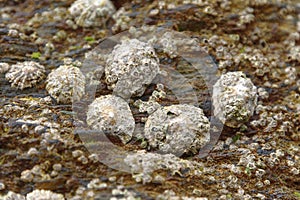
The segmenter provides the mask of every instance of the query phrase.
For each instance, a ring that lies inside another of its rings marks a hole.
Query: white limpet
[[[85,77],[82,73],[79,68],[75,67],[74,66],[65,64],[66,65],[61,65],[60,67],[53,71],[48,75],[46,88],[49,94],[54,98],[55,98],[58,103],[62,103],[67,104],[80,100],[81,98],[85,93],[85,83],[86,85]]]
[[[214,109],[214,115],[219,118],[221,122],[230,127],[237,128],[241,126],[250,119],[254,112],[255,108],[257,104],[257,89],[255,85],[251,81],[243,72],[238,71],[236,72],[230,72],[223,74],[213,87],[213,94],[212,98]]]
[[[175,105],[164,107],[157,109],[154,113],[149,116],[147,121],[145,125],[145,137],[148,141],[151,147],[156,148],[165,153],[172,153],[176,155],[181,155],[184,153],[191,153],[195,154],[210,141],[210,123],[209,121],[200,108],[190,105],[181,104],[183,105]]]
[[[102,96],[97,98],[89,105],[87,115],[87,123],[92,129],[101,131],[106,134],[111,134],[117,136],[124,144],[131,140],[132,136],[135,126],[135,122],[129,106],[127,102],[121,98],[116,96],[111,95]]]
[[[21,90],[35,86],[39,82],[45,78],[45,67],[36,62],[32,61],[26,61],[24,62],[19,62],[16,64],[12,65],[7,73],[6,73],[5,77],[10,83],[11,81],[11,86]]]
[[[112,52],[108,57],[105,70],[106,81],[110,89],[113,89],[114,94],[123,98],[126,99],[130,98],[132,96],[141,96],[144,92],[147,85],[149,85],[159,72],[159,60],[157,56],[153,47],[147,43],[140,41],[136,39],[131,39],[122,42],[121,44],[115,46]]]
[[[104,25],[105,25],[106,21],[115,13],[115,8],[111,1],[109,0],[78,0],[73,3],[69,9],[70,14],[75,18],[75,21],[77,25],[84,27],[89,27],[96,26],[100,27]]]

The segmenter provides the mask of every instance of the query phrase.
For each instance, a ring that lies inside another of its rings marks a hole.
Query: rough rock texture
[[[87,124],[93,129],[102,131],[107,134],[111,134],[115,135],[120,138],[120,139],[124,144],[128,142],[131,138],[135,127],[135,122],[130,109],[128,103],[121,98],[111,95],[105,95],[107,96],[102,96],[94,100],[92,104],[90,104],[88,109],[87,116]]]
[[[201,109],[194,106],[188,105],[174,105],[157,109],[154,113],[150,115],[145,125],[145,136],[148,140],[151,147],[156,148],[165,153],[172,153],[176,155],[180,155],[184,153],[197,153],[199,149],[209,142],[210,138],[210,125],[209,121]]]
[[[239,127],[249,120],[253,113],[257,104],[257,88],[253,84],[250,79],[246,77],[246,75],[242,72],[238,71],[236,72],[230,72],[223,74],[220,78],[215,84],[213,88],[213,95],[214,115],[218,117],[224,124],[230,127]]]
[[[209,68],[204,58],[211,56],[218,65],[215,75],[233,71],[243,71],[251,80],[258,89],[258,101],[254,116],[240,128],[236,129],[225,127],[218,142],[206,156],[199,159],[198,155],[184,157],[185,161],[199,163],[200,174],[190,175],[189,168],[183,167],[176,172],[163,167],[151,174],[152,181],[148,184],[135,183],[139,172],[133,173],[134,178],[127,172],[116,170],[102,161],[106,154],[92,154],[87,147],[105,145],[103,141],[83,141],[76,134],[81,127],[85,128],[84,119],[78,123],[71,105],[54,105],[53,101],[43,88],[43,81],[35,87],[29,89],[17,90],[11,87],[4,74],[0,74],[0,199],[7,195],[15,199],[25,200],[26,194],[35,189],[42,189],[60,193],[68,200],[101,199],[145,199],[193,199],[185,197],[201,197],[209,199],[281,199],[296,200],[300,198],[300,79],[300,36],[300,0],[282,1],[253,0],[249,1],[236,0],[232,1],[166,0],[148,1],[112,1],[118,10],[124,8],[125,12],[107,23],[107,27],[81,28],[73,21],[68,9],[75,0],[66,1],[32,0],[1,0],[0,5],[0,62],[11,65],[32,59],[44,65],[47,73],[59,66],[65,57],[83,61],[86,52],[101,44],[101,57],[106,50],[109,55],[116,43],[115,36],[110,37],[115,30],[118,32],[130,24],[139,27],[131,38],[150,43],[152,37],[162,38],[165,29],[176,30],[192,39],[197,39],[197,43],[207,52],[199,55],[190,50],[192,63],[181,62],[180,55],[183,50],[177,46],[177,57],[173,58],[160,47],[154,46],[160,61],[160,68],[163,73],[165,67],[178,71],[183,74],[196,89],[199,104],[208,118],[211,114],[210,96],[203,96],[201,91],[207,91],[202,85],[204,74],[195,77],[190,65],[197,62],[200,69]],[[142,131],[145,120],[157,105],[140,107],[145,111],[140,111],[131,104],[137,100],[147,101],[156,84],[164,79],[166,97],[157,102],[164,106],[179,104],[167,86],[168,78],[160,73],[142,96],[129,101],[134,116]],[[134,138],[125,145],[113,144],[126,151],[135,151],[145,148],[147,141],[142,138]],[[90,77],[100,82],[94,98],[113,93],[107,89],[104,78]],[[141,31],[144,24],[152,25],[163,34],[146,35],[151,30]],[[58,162],[63,168],[57,172],[52,166]],[[90,184],[97,178],[101,181],[90,189]],[[27,170],[31,173],[23,173],[25,179],[21,179],[22,173]],[[96,62],[95,68],[103,62]],[[211,133],[211,140],[216,137]],[[154,163],[147,161],[144,165]],[[41,53],[39,57],[34,52]],[[2,189],[1,183],[6,186]]]

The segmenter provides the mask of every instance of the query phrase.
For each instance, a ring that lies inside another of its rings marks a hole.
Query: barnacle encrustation
[[[194,154],[198,152],[200,148],[206,145],[210,140],[210,123],[208,119],[204,114],[201,108],[196,107],[191,105],[183,104],[178,104],[180,105],[175,105],[164,107],[158,109],[152,114],[148,118],[145,125],[145,137],[148,141],[150,146],[153,148],[158,148],[158,150],[164,153],[172,153],[176,155],[181,155],[184,153],[190,153]]]
[[[55,193],[49,190],[42,190],[36,189],[26,195],[26,199],[29,200],[41,200],[45,199],[52,200],[63,200],[65,199],[63,195],[61,194]]]
[[[87,118],[86,120],[88,125],[94,130],[98,130],[105,134],[109,134],[117,136],[124,144],[131,140],[132,136],[135,126],[135,122],[129,106],[127,102],[121,98],[113,95],[106,95],[95,99],[88,107]]]
[[[111,90],[113,89],[114,94],[123,98],[126,99],[130,98],[132,96],[141,96],[144,92],[147,85],[149,85],[159,72],[159,60],[157,56],[153,47],[146,42],[142,42],[136,39],[123,40],[121,44],[116,45],[111,53],[108,57],[105,70],[106,82]]]
[[[71,64],[64,63],[66,64],[62,65],[58,68],[51,72],[48,76],[46,82],[47,83],[46,88],[49,94],[59,103],[67,104],[71,103],[75,101],[79,101],[81,98],[85,93],[85,83],[86,85],[85,77],[82,73],[79,68],[74,66]]]
[[[250,119],[254,111],[257,104],[257,98],[258,98],[256,86],[252,82],[244,73],[240,71],[230,72],[223,74],[213,87],[213,93],[212,98],[214,109],[214,115],[219,118],[221,122],[230,127],[237,128],[241,126]]]
[[[127,154],[125,158],[124,157],[124,162],[130,167],[130,171],[129,171],[132,175],[136,182],[140,182],[147,183],[155,181],[155,176],[159,170],[167,170],[171,174],[178,174],[178,171],[182,171],[187,170],[187,175],[192,175],[197,173],[201,166],[201,163],[197,163],[197,162],[179,158],[172,154],[161,154],[150,152],[146,152],[141,150],[131,154]]]

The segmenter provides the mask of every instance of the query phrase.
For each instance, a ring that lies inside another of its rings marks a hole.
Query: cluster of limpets
[[[89,105],[87,115],[87,124],[92,128],[108,134],[114,135],[120,138],[120,139],[124,144],[131,140],[135,126],[135,121],[131,112],[129,105],[127,101],[133,96],[142,96],[148,84],[149,85],[159,72],[159,60],[153,47],[147,43],[134,39],[127,39],[129,40],[124,40],[113,48],[106,61],[105,72],[105,81],[109,89],[112,90],[112,95],[102,96],[94,100],[94,102]]]
[[[104,72],[104,79],[112,94],[97,98],[89,105],[87,115],[87,123],[92,129],[119,137],[121,141],[125,144],[132,139],[133,132],[135,129],[135,122],[129,104],[131,97],[142,97],[146,88],[160,72],[160,65],[158,56],[151,43],[129,38],[123,40],[120,44],[115,45],[111,52],[107,57]],[[164,153],[171,153],[175,155],[191,154],[195,154],[210,141],[210,124],[209,120],[205,115],[202,109],[193,105],[183,104],[167,106],[161,106],[156,102],[155,109],[148,113],[149,115],[145,122],[143,137],[148,141],[149,148]],[[257,99],[256,88],[251,81],[241,72],[230,72],[221,76],[219,81],[214,85],[214,98],[221,98],[221,103],[218,99],[213,101],[214,108],[214,114],[226,125],[232,127],[238,127],[249,120],[257,103]],[[231,85],[226,85],[228,78],[232,80]]]
[[[104,77],[105,83],[111,91],[111,94],[98,97],[88,106],[86,118],[87,125],[92,129],[105,134],[110,134],[119,138],[124,145],[132,139],[135,128],[135,121],[129,103],[132,97],[141,97],[147,87],[155,78],[160,72],[160,62],[157,53],[151,44],[135,39],[126,38],[119,44],[115,45],[105,62]],[[202,109],[193,105],[183,104],[167,106],[162,106],[156,102],[151,112],[148,112],[149,116],[145,122],[144,132],[143,136],[148,142],[150,148],[165,153],[171,153],[175,155],[190,154],[195,154],[210,141],[210,124],[209,120],[205,115]],[[250,119],[257,104],[257,89],[246,75],[242,72],[228,72],[220,77],[213,87],[213,94],[212,98],[214,109],[214,115],[224,124],[230,127],[237,128],[241,126]],[[72,62],[72,59],[65,59],[63,64],[49,74],[45,82],[45,87],[51,97],[55,99],[57,103],[64,104],[70,104],[81,100],[86,94],[85,90],[87,83],[85,75],[80,70],[81,63]],[[35,86],[45,78],[45,67],[38,63],[31,61],[27,61],[22,63],[18,63],[9,67],[7,64],[1,64],[3,71],[9,69],[5,76],[12,86],[22,90],[23,89]]]
[[[65,58],[63,65],[60,66],[49,74],[46,79],[46,71],[44,66],[34,61],[19,62],[16,64],[10,66],[9,64],[5,63],[0,63],[1,71],[6,72],[5,76],[6,80],[11,83],[11,87],[22,90],[29,88],[36,87],[38,83],[45,81],[46,83],[46,89],[52,98],[53,97],[58,103],[65,104],[70,104],[75,100],[79,101],[85,93],[85,77],[82,73],[79,68],[80,63],[72,62],[72,59]]]

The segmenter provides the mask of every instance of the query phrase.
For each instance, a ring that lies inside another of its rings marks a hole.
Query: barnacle
[[[58,194],[48,190],[41,190],[38,189],[34,190],[26,195],[26,199],[29,200],[41,200],[45,199],[50,200],[63,200],[65,199],[62,194]]]
[[[257,89],[251,81],[243,72],[238,71],[236,72],[230,72],[223,74],[213,87],[213,95],[212,97],[214,109],[214,115],[218,117],[222,123],[230,127],[234,127],[235,128],[239,127],[249,120],[253,113],[257,104]]]
[[[133,177],[137,182],[141,182],[146,183],[154,181],[155,177],[154,176],[156,171],[163,170],[168,170],[172,174],[181,174],[178,172],[182,170],[186,170],[189,172],[185,175],[191,175],[197,171],[201,166],[199,163],[179,158],[172,154],[163,154],[165,155],[154,153],[148,153],[144,151],[138,151],[135,153],[129,154],[124,158],[124,162],[130,167],[130,171]]]
[[[209,121],[200,108],[190,105],[183,104],[179,104],[160,108],[150,115],[145,125],[145,137],[148,141],[151,147],[157,148],[164,153],[172,153],[176,155],[180,155],[184,153],[191,153],[195,154],[204,146],[209,142],[210,138],[210,125]]]
[[[26,61],[24,62],[19,62],[16,64],[11,66],[11,67],[7,73],[6,73],[5,77],[10,83],[11,81],[11,86],[22,90],[25,88],[33,87],[34,86],[39,82],[44,79],[45,75],[45,67],[36,62],[32,61]]]
[[[87,124],[94,130],[98,130],[106,134],[111,134],[117,136],[124,144],[128,142],[131,138],[135,127],[135,122],[128,104],[126,101],[119,97],[111,95],[101,96],[101,97],[97,98],[89,105],[87,115]]]
[[[146,84],[148,86],[159,72],[159,60],[157,56],[153,47],[146,43],[135,39],[130,40],[125,40],[120,44],[115,46],[112,52],[108,57],[106,64],[105,73],[106,77],[106,81],[109,87],[114,90],[114,94],[122,97],[126,99],[132,96],[141,96],[144,92]]]
[[[53,71],[48,75],[46,88],[49,94],[54,98],[55,98],[58,103],[63,103],[67,104],[76,101],[80,100],[80,99],[85,93],[85,77],[82,73],[79,68],[72,66],[74,65],[70,65],[64,64],[66,65],[61,65],[60,67]]]
[[[10,67],[8,63],[0,62],[0,75],[1,73],[5,73],[9,70],[9,66]]]
[[[187,37],[180,33],[176,32],[168,31],[169,32],[165,32],[160,38],[159,37],[157,43],[159,47],[161,47],[165,54],[166,53],[169,57],[174,58],[179,57],[182,52],[189,52],[200,51],[200,48],[196,39],[191,38]]]
[[[76,24],[83,27],[102,26],[105,24],[108,19],[112,16],[115,11],[114,5],[112,4],[110,0],[78,0],[73,3],[69,9],[69,11],[71,14],[75,19]]]
[[[0,196],[1,199],[8,200],[14,199],[15,200],[26,200],[25,196],[22,195],[14,192],[13,191],[9,191],[5,196]]]

